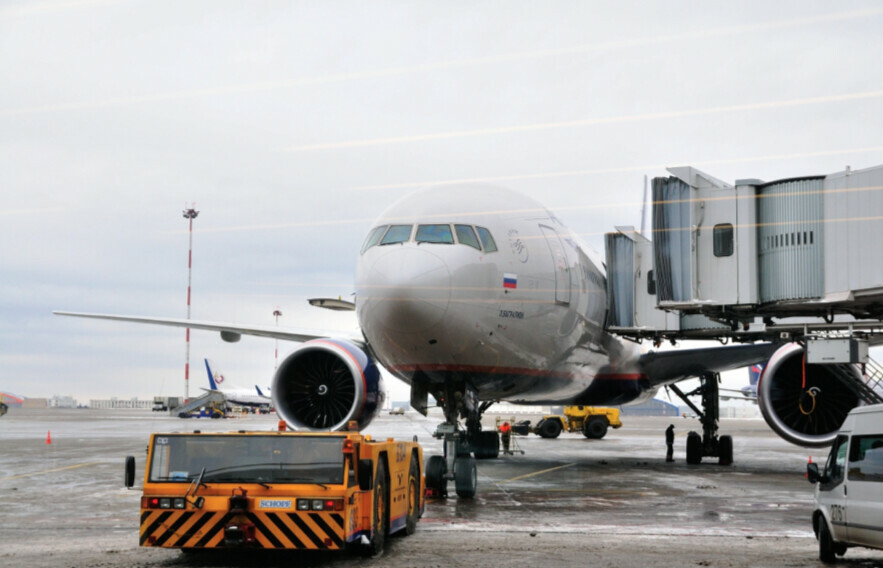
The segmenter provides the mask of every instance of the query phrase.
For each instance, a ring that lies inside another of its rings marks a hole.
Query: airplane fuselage
[[[409,384],[418,379],[434,383],[463,378],[477,389],[480,399],[533,403],[578,399],[586,403],[614,403],[649,397],[646,385],[636,367],[637,349],[604,332],[607,304],[604,267],[596,253],[583,245],[554,215],[537,202],[505,189],[483,186],[437,187],[410,195],[388,209],[375,224],[362,249],[356,271],[357,316],[368,344],[385,368]]]

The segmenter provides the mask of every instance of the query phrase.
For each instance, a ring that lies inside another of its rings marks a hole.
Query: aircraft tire
[[[733,465],[733,446],[732,437],[727,435],[719,437],[719,464],[725,466]]]
[[[608,421],[604,418],[598,417],[592,419],[586,423],[583,429],[583,433],[586,438],[595,439],[600,439],[604,438],[608,430]]]
[[[456,457],[470,456],[471,452],[472,446],[469,442],[465,434],[461,432],[457,439],[456,446]]]
[[[445,477],[447,470],[446,462],[444,457],[439,455],[430,456],[426,464],[426,488],[432,490],[438,495],[444,497],[446,494],[446,487],[447,483]]]
[[[482,431],[477,437],[477,447],[474,453],[476,459],[495,459],[499,457],[499,444],[500,446],[499,434],[495,431]]]
[[[477,470],[474,458],[470,457],[463,457],[456,460],[454,466],[455,472],[455,486],[458,497],[466,499],[474,497],[477,489]]]
[[[562,426],[560,420],[551,419],[549,420],[543,420],[539,428],[539,433],[542,438],[553,439],[558,437],[562,430]]]
[[[694,465],[701,463],[702,455],[702,440],[698,433],[694,432],[690,432],[687,437],[686,446],[686,458],[687,464]]]

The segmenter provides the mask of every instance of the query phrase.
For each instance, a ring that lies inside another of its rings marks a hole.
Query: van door
[[[848,505],[849,540],[853,543],[878,548],[883,547],[883,434],[857,436],[853,435],[850,447],[847,477],[849,486],[847,495]]]
[[[842,542],[848,541],[848,528],[846,514],[846,499],[847,495],[846,480],[847,453],[848,445],[848,436],[839,434],[833,445],[826,464],[823,480],[819,485],[818,502],[819,508],[825,512],[830,524],[831,533],[834,540]]]

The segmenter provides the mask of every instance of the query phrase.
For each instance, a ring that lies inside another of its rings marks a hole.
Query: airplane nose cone
[[[424,331],[440,323],[446,313],[450,299],[451,275],[449,269],[440,257],[423,248],[394,248],[378,258],[369,269],[359,300],[371,314],[370,320],[389,332],[399,333]]]

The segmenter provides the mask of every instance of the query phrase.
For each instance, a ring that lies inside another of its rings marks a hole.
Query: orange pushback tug
[[[398,532],[413,533],[424,508],[423,450],[417,442],[377,441],[356,432],[307,433],[303,432],[263,432],[197,433],[152,434],[149,443],[140,519],[140,546],[188,549],[251,548],[268,549],[357,550],[374,555],[382,549],[386,535]],[[134,457],[126,458],[126,486],[134,485]]]

